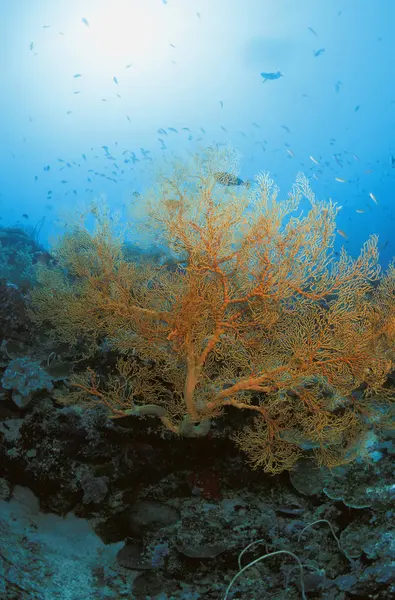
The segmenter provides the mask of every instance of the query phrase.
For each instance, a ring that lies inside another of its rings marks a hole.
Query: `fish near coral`
[[[246,187],[250,187],[250,181],[245,181],[234,175],[230,173],[226,172],[215,172],[214,176],[217,182],[224,186],[240,186],[245,185]]]

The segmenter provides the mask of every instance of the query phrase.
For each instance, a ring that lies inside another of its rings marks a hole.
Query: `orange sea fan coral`
[[[278,199],[279,191],[267,174],[258,175],[255,186],[238,188],[219,187],[214,174],[225,169],[226,153],[213,147],[186,162],[176,164],[170,173],[162,174],[137,207],[146,231],[172,250],[179,267],[169,269],[150,260],[132,262],[126,258],[121,240],[114,235],[107,217],[96,210],[97,229],[91,234],[81,224],[62,237],[56,250],[58,268],[39,267],[38,277],[41,284],[32,293],[32,318],[38,323],[50,322],[53,336],[74,345],[83,344],[87,354],[94,352],[97,343],[104,338],[122,357],[117,373],[101,385],[89,374],[73,378],[74,390],[66,401],[107,404],[113,417],[129,414],[158,416],[166,428],[181,435],[205,435],[212,421],[231,406],[255,417],[242,432],[235,432],[235,440],[248,455],[252,465],[276,473],[291,467],[303,452],[314,452],[319,462],[333,464],[348,460],[369,423],[353,392],[360,388],[379,394],[393,365],[394,311],[394,268],[375,286],[381,276],[375,235],[365,243],[358,258],[352,258],[343,250],[336,260],[333,251],[337,205],[316,200],[306,177],[300,173],[286,200]],[[304,198],[311,204],[308,214],[295,213]]]

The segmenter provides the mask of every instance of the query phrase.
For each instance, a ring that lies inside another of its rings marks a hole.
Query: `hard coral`
[[[4,388],[12,390],[12,400],[20,407],[24,407],[29,403],[33,396],[34,392],[42,390],[52,391],[53,387],[51,380],[45,371],[41,367],[39,363],[31,360],[27,357],[13,359],[9,364],[3,375],[1,383]]]

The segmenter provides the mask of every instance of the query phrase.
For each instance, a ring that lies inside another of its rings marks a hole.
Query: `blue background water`
[[[393,68],[395,3],[390,0],[170,0],[16,0],[0,3],[0,46],[2,50],[0,109],[0,225],[35,224],[45,215],[42,242],[58,232],[58,214],[104,194],[111,207],[123,207],[151,176],[151,166],[163,154],[190,152],[201,144],[232,143],[242,152],[241,178],[252,178],[258,171],[270,171],[285,196],[298,171],[306,172],[318,197],[335,199],[342,206],[337,225],[348,237],[337,236],[337,250],[343,245],[354,255],[370,233],[379,233],[382,264],[386,264],[395,252],[393,232],[395,167],[391,167],[391,155],[395,157],[395,72]],[[263,83],[260,73],[280,70],[284,77]]]

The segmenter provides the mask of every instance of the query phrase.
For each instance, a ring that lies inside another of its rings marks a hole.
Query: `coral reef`
[[[255,185],[219,187],[214,174],[228,170],[237,179],[237,170],[226,155],[213,150],[160,176],[158,186],[137,200],[136,210],[160,249],[141,250],[124,241],[120,226],[105,209],[92,208],[98,227],[93,231],[78,220],[44,262],[33,268],[38,285],[29,297],[8,280],[0,285],[0,328],[4,323],[4,341],[0,348],[0,376],[10,388],[0,388],[0,513],[0,596],[9,599],[93,598],[150,600],[218,600],[244,598],[352,600],[356,598],[387,600],[395,594],[394,543],[393,429],[394,265],[383,275],[378,268],[376,238],[369,240],[357,258],[333,254],[335,206],[317,201],[301,175],[285,203],[278,200],[275,185],[263,174]],[[18,387],[33,393],[26,407],[10,400]],[[264,469],[251,469],[231,440],[235,437],[254,465]],[[293,213],[291,208],[309,200],[311,212]]]

